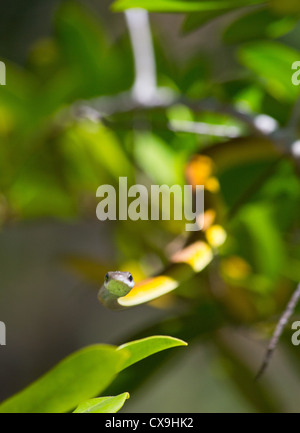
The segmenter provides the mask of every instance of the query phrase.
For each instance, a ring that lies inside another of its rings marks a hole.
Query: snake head
[[[104,282],[104,286],[113,296],[120,297],[126,296],[131,290],[134,286],[134,280],[130,272],[113,271],[109,272],[105,275]]]

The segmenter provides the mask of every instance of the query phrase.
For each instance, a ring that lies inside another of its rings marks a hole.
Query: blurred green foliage
[[[130,89],[134,82],[133,56],[127,31],[121,31],[115,38],[111,37],[90,9],[74,1],[63,2],[54,14],[52,35],[34,43],[23,66],[2,58],[7,64],[7,85],[0,87],[0,224],[3,230],[11,224],[46,218],[71,221],[96,219],[96,191],[99,185],[109,183],[117,188],[119,176],[128,176],[128,186],[137,183],[150,184],[184,185],[186,167],[193,155],[220,143],[228,160],[239,160],[228,139],[171,130],[168,126],[172,120],[198,122],[238,127],[241,132],[241,154],[243,150],[243,138],[252,133],[231,112],[215,112],[211,110],[193,110],[192,106],[180,101],[170,107],[117,111],[97,122],[73,116],[73,103],[99,97],[103,103]],[[222,328],[251,326],[260,337],[269,337],[271,329],[264,323],[279,316],[300,277],[299,215],[300,202],[299,162],[285,156],[270,170],[274,162],[271,156],[258,161],[244,160],[215,173],[221,188],[215,200],[219,223],[227,229],[228,238],[209,267],[156,306],[172,310],[171,316],[147,329],[139,330],[135,338],[167,333],[182,338],[189,343],[205,337],[210,340],[223,358],[231,381],[255,411],[281,411],[280,395],[273,395],[267,383],[253,384],[252,379],[258,366],[250,362],[219,333]],[[177,55],[167,50],[164,39],[154,34],[158,84],[172,90],[177,96],[196,101],[213,98],[226,105],[245,109],[251,115],[266,113],[277,121],[282,134],[289,134],[289,124],[295,103],[299,97],[299,88],[291,83],[292,63],[300,60],[299,23],[299,1],[176,1],[119,0],[112,6],[117,12],[130,7],[144,7],[151,11],[184,12],[182,34],[187,34],[217,19],[222,23],[217,39],[216,50],[199,49],[190,56]],[[169,261],[167,246],[185,231],[183,223],[176,221],[117,221],[115,234],[116,268],[122,269],[129,265],[139,281]],[[130,392],[141,386],[156,368],[169,360],[169,353],[163,353],[155,364],[149,359],[127,371],[107,390],[113,395]],[[95,262],[88,257],[73,257],[70,261],[73,268],[93,283],[105,274],[105,264]],[[299,369],[299,356],[287,355],[294,358]],[[287,354],[295,349],[290,345],[286,345]],[[236,209],[230,218],[226,218],[232,209]],[[84,398],[94,397],[92,390]],[[227,58],[224,66],[220,53]],[[73,402],[65,410],[73,409]],[[245,141],[245,147],[253,145]]]

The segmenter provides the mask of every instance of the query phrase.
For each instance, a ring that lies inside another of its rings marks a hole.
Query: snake
[[[98,293],[98,299],[104,306],[112,310],[119,310],[131,307],[151,301],[176,289],[183,282],[191,278],[192,275],[201,271],[212,260],[213,254],[211,247],[205,241],[198,241],[181,250],[173,256],[170,265],[160,274],[146,279],[136,284],[130,272],[113,271],[109,272],[105,275],[104,282]]]
[[[226,241],[227,234],[223,226],[217,223],[220,216],[218,201],[215,199],[220,190],[217,176],[223,171],[239,164],[257,161],[277,159],[281,152],[274,147],[274,143],[266,137],[244,137],[230,140],[226,143],[218,143],[193,156],[186,168],[186,178],[191,186],[204,185],[206,200],[204,213],[205,221],[202,231],[198,239],[193,239],[172,256],[167,267],[157,274],[135,284],[133,276],[130,272],[110,271],[105,275],[104,282],[98,293],[98,299],[106,307],[112,310],[122,310],[152,301],[178,288],[181,284],[190,279],[209,265],[212,261],[218,248]]]

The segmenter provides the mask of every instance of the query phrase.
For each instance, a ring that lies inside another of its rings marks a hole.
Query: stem
[[[293,314],[300,298],[300,283],[299,283],[290,300],[279,321],[278,322],[272,337],[268,346],[267,351],[265,356],[261,367],[256,376],[256,379],[260,378],[268,366],[275,349],[286,325]]]
[[[133,51],[135,67],[135,80],[132,91],[134,99],[143,104],[153,100],[155,98],[157,91],[156,68],[155,56],[154,51],[148,14],[144,9],[131,9],[124,12],[130,36]]]

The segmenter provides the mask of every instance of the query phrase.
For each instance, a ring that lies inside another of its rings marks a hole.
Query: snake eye
[[[108,272],[105,276],[105,282],[108,282],[109,280],[109,276]]]
[[[133,280],[133,278],[131,274],[129,274],[128,279],[131,283]]]

